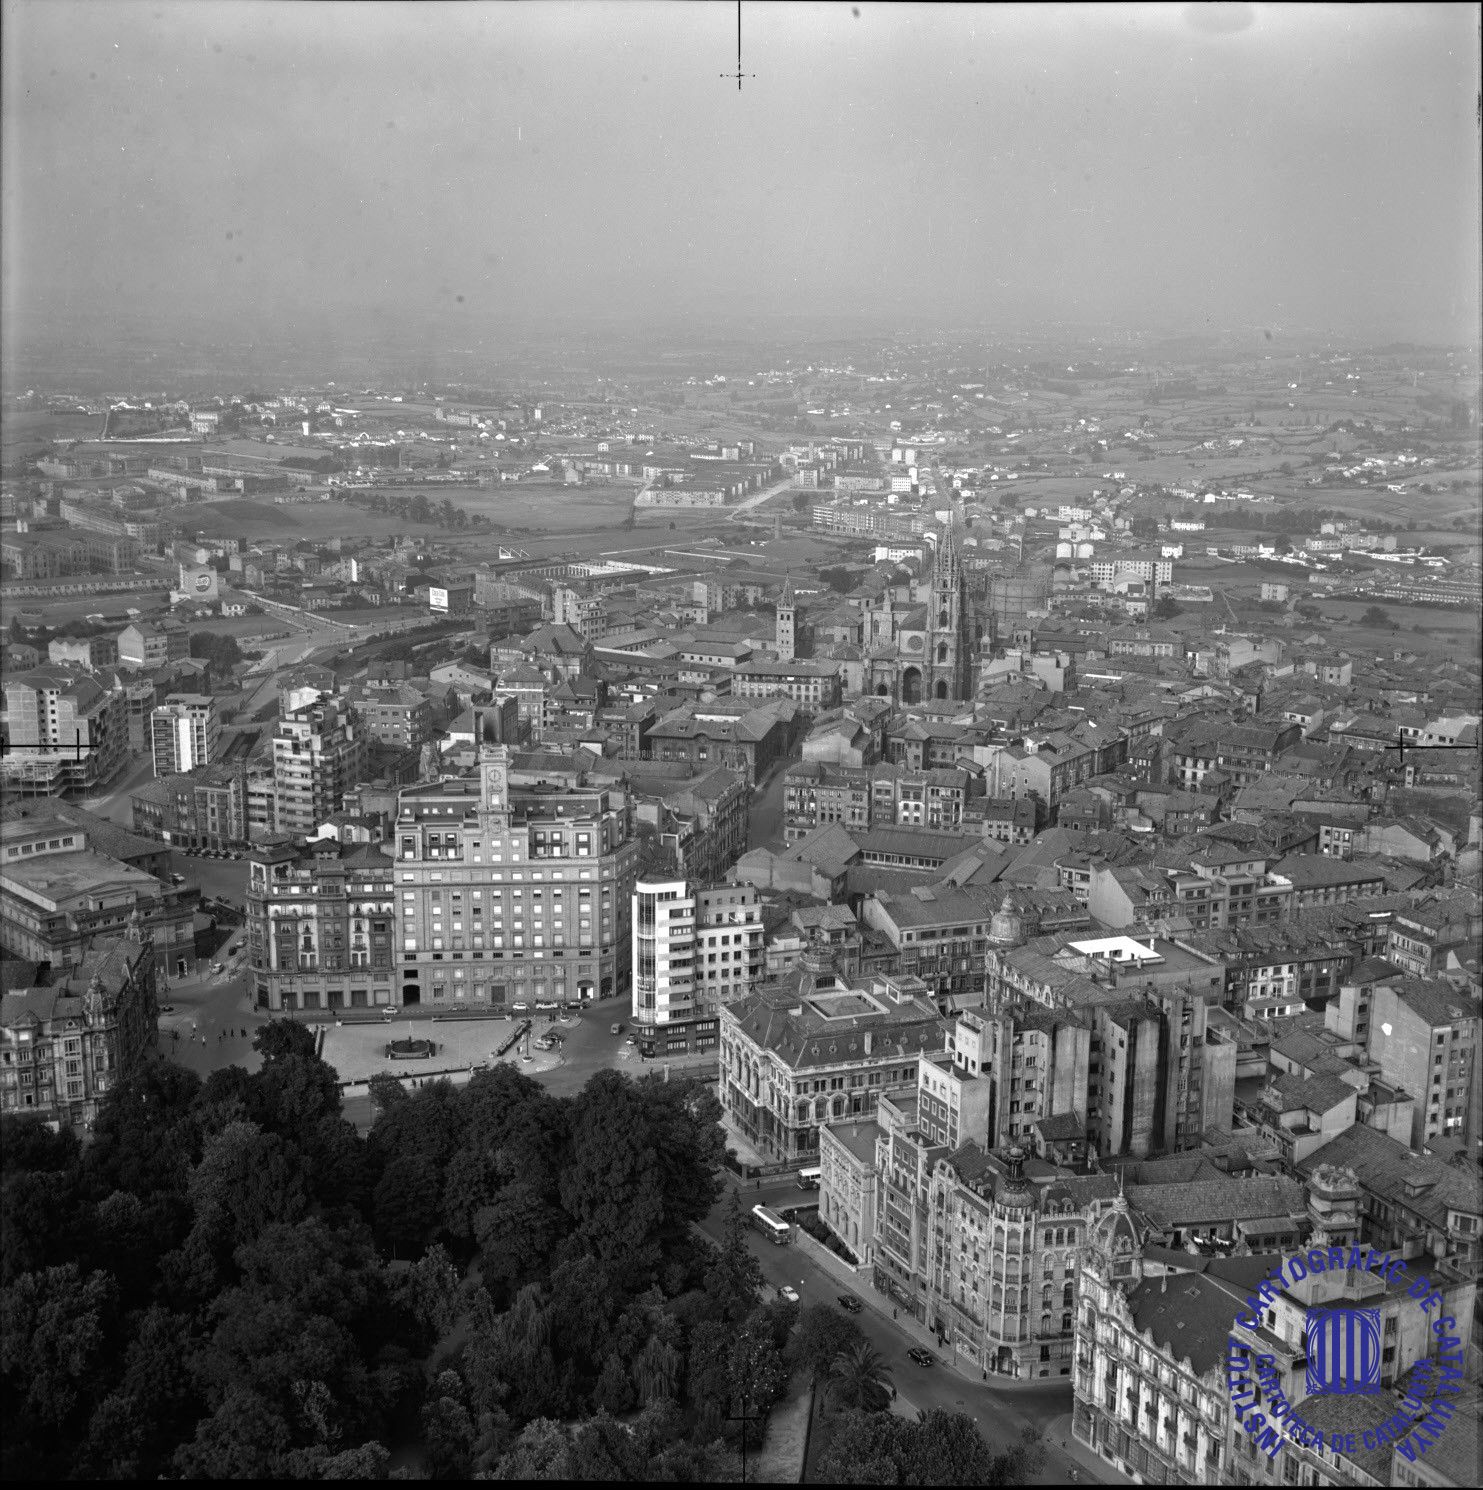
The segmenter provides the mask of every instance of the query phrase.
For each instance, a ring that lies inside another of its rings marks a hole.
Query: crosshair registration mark
[[[741,13],[741,0],[737,0],[737,70],[733,73],[725,73],[718,75],[724,79],[736,78],[739,92],[742,88],[743,77],[751,77],[755,78],[755,74],[744,74],[742,70]]]

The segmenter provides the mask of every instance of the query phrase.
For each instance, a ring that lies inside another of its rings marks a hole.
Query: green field
[[[40,411],[7,411],[0,419],[0,458],[7,468],[14,462],[33,460],[53,449],[54,439],[88,440],[97,435],[102,426],[102,415],[62,414]]]

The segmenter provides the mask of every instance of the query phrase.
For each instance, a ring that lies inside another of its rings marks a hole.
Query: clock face
[[[502,801],[505,785],[505,775],[503,769],[498,766],[488,766],[485,771],[485,780],[486,792],[490,801],[497,803]]]

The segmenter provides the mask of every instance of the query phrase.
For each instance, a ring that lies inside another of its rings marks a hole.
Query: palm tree
[[[836,1355],[828,1371],[826,1390],[830,1401],[835,1407],[856,1408],[867,1411],[880,1411],[889,1403],[893,1388],[892,1369],[874,1347],[863,1341]]]

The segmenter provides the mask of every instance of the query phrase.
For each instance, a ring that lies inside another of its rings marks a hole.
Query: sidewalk
[[[907,1309],[892,1305],[888,1296],[880,1293],[872,1286],[866,1291],[866,1279],[860,1279],[858,1295],[864,1304],[883,1318],[889,1318],[896,1327],[930,1350],[939,1363],[954,1370],[956,1374],[980,1386],[1011,1393],[1017,1390],[1046,1387],[1048,1378],[1017,1378],[991,1373],[984,1375],[983,1368],[961,1358],[951,1346],[943,1343]]]
[[[1113,1467],[1076,1439],[1072,1433],[1071,1416],[1068,1412],[1057,1417],[1046,1425],[1044,1436],[1048,1463],[1040,1474],[1033,1478],[1032,1483],[1060,1484],[1064,1478],[1056,1458],[1067,1461],[1075,1468],[1079,1483],[1118,1485],[1130,1485],[1137,1483]]]

